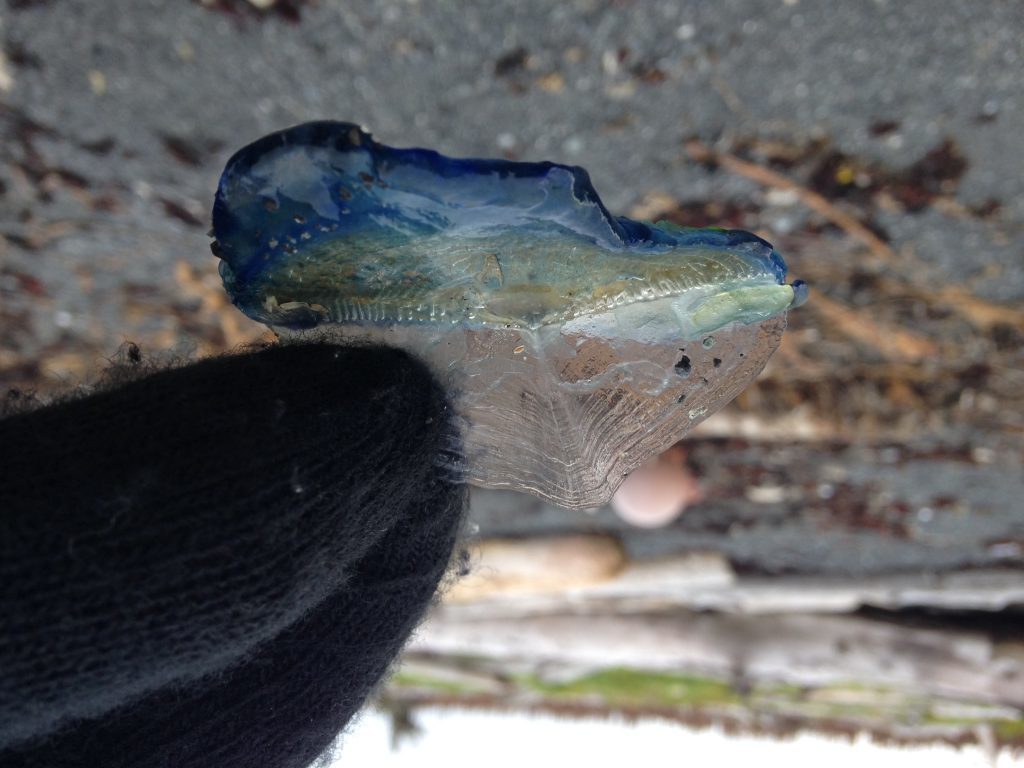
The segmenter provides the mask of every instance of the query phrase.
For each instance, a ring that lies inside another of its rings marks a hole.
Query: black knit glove
[[[444,394],[423,366],[397,350],[294,345],[206,361],[152,375],[120,388],[0,420],[0,766],[202,766],[206,768],[306,766],[333,740],[379,681],[428,605],[446,569],[465,507],[465,488],[451,483],[436,458],[452,439]]]

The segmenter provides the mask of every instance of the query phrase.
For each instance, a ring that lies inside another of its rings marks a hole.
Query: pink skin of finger
[[[688,506],[702,500],[704,495],[698,481],[686,464],[686,449],[677,443],[653,461],[636,470],[625,479],[612,499],[612,507],[623,520],[638,527],[653,528],[665,526],[677,519]]]

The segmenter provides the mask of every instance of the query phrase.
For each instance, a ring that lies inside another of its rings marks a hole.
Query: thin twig
[[[690,156],[698,162],[715,162],[736,173],[742,175],[763,185],[792,191],[797,194],[804,204],[843,230],[850,236],[864,244],[875,257],[883,261],[890,262],[896,257],[891,247],[858,220],[840,209],[823,196],[788,178],[765,167],[743,160],[731,154],[715,151],[699,140],[691,139],[684,144]]]
[[[897,258],[892,248],[856,218],[840,209],[823,196],[783,175],[725,152],[717,151],[697,139],[690,139],[684,145],[690,157],[698,162],[714,162],[729,170],[765,186],[793,191],[804,204],[840,228],[849,236],[865,245],[877,262],[891,265]],[[948,286],[937,290],[924,292],[908,286],[908,292],[924,300],[943,304],[961,313],[976,327],[990,328],[999,322],[1024,329],[1024,311],[980,299],[960,286]]]
[[[876,322],[871,318],[869,313],[856,311],[820,294],[815,297],[814,308],[843,332],[846,336],[873,347],[883,354],[888,360],[904,360],[916,362],[934,357],[939,351],[939,345],[933,341],[911,331],[885,323]]]

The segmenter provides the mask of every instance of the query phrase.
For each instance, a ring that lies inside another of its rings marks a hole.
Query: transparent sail
[[[786,265],[768,243],[747,232],[642,223],[608,214],[583,169],[555,164],[448,158],[429,150],[388,148],[347,122],[316,122],[272,134],[237,152],[223,173],[214,208],[214,245],[227,291],[241,311],[273,327],[283,338],[328,337],[335,341],[374,342],[405,348],[427,362],[450,391],[462,425],[461,443],[469,482],[488,487],[528,491],[567,507],[594,507],[608,500],[623,477],[733,398],[757,375],[780,342],[787,309],[805,299],[803,283],[786,284]]]

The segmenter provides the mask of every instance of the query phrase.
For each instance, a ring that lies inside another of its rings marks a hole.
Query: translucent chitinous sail
[[[385,147],[352,123],[314,122],[272,134],[240,150],[230,159],[219,184],[213,215],[215,243],[225,287],[239,309],[287,338],[317,336],[402,347],[423,359],[448,388],[461,417],[464,458],[469,481],[480,486],[527,491],[566,507],[591,507],[607,502],[624,476],[684,435],[689,429],[731,400],[759,373],[779,343],[787,309],[805,298],[803,283],[785,284],[786,264],[767,242],[746,232],[646,224],[609,214],[582,168],[556,164],[449,158],[432,151]]]

